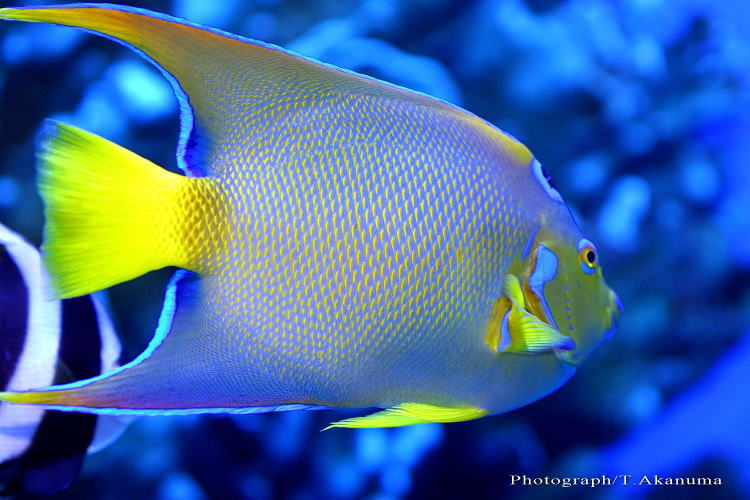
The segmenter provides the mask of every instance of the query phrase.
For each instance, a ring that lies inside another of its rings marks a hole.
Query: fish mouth
[[[618,317],[621,315],[624,310],[624,308],[621,301],[619,297],[612,289],[609,290],[611,299],[616,308]]]
[[[610,289],[610,298],[611,302],[610,311],[610,326],[605,331],[603,335],[603,341],[607,341],[614,337],[619,328],[619,319],[623,311],[623,306],[621,301],[616,293]]]
[[[611,305],[607,308],[609,313],[609,326],[602,332],[601,343],[610,340],[617,332],[619,328],[619,320],[623,310],[623,305],[616,293],[610,289],[610,293]],[[578,368],[589,355],[580,352],[564,351],[558,351],[556,354],[558,358],[565,363],[574,367]]]

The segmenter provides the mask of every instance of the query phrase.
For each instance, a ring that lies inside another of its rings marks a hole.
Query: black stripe
[[[93,439],[96,425],[96,415],[53,411],[46,411],[29,448],[23,457],[25,471],[14,484],[10,484],[6,491],[12,493],[23,491],[39,494],[50,494],[67,488],[80,471],[88,447]],[[58,384],[91,377],[99,374],[101,365],[101,341],[95,307],[90,297],[86,296],[62,301],[62,327],[58,357],[59,363],[54,382]]]
[[[96,310],[92,300],[90,296],[84,296],[63,301],[63,308],[61,340],[58,358],[71,372],[75,380],[79,380],[99,375],[101,371],[101,341]],[[64,382],[55,380],[55,384]]]
[[[16,495],[19,490],[46,496],[66,489],[79,474],[89,445],[93,439],[95,430],[97,415],[48,410],[44,414],[31,445],[23,457],[25,464],[25,471],[16,484],[10,485],[7,490]]]
[[[29,299],[26,284],[17,266],[6,249],[3,246],[0,250],[0,388],[5,389],[16,368],[27,334]]]

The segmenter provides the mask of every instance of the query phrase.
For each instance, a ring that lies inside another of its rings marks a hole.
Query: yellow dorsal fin
[[[471,407],[450,408],[418,403],[404,403],[394,407],[365,416],[351,418],[335,422],[329,425],[325,430],[332,428],[361,428],[394,427],[434,422],[459,422],[479,418],[488,414],[487,410]]]
[[[279,123],[294,117],[318,116],[323,108],[345,96],[366,96],[371,100],[407,102],[411,105],[428,107],[448,117],[468,122],[500,141],[511,160],[527,166],[533,157],[527,148],[507,134],[501,133],[477,117],[439,100],[389,84],[326,65],[280,48],[142,9],[115,5],[75,4],[61,6],[0,9],[0,19],[52,23],[81,28],[104,35],[137,50],[168,74],[182,104],[182,126],[179,156],[180,166],[190,173],[198,175],[219,174],[229,163],[218,159],[224,151],[234,148],[239,141],[252,147],[255,139],[264,140],[279,128]],[[373,107],[374,113],[383,111]]]

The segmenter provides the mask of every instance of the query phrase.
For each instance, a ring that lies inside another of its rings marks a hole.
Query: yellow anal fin
[[[339,428],[364,428],[397,427],[425,423],[438,423],[458,422],[476,419],[488,414],[487,410],[471,407],[450,408],[418,403],[404,403],[394,407],[361,417],[356,417],[334,422],[324,429]]]

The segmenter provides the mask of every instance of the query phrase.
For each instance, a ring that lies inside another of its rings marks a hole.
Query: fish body
[[[116,368],[121,355],[121,347],[101,298],[90,295],[62,301],[46,299],[48,281],[38,251],[0,223],[0,353],[0,389],[19,391],[91,377]],[[128,423],[125,417],[106,416],[50,411],[40,407],[0,403],[0,495],[50,494],[65,489],[79,473],[86,453],[100,449],[120,435]]]
[[[170,286],[157,333],[146,352],[124,368],[89,381],[20,395],[4,394],[5,400],[102,413],[153,414],[203,412],[246,412],[304,408],[393,408],[364,420],[353,420],[344,426],[399,425],[429,421],[454,421],[507,411],[540,398],[562,385],[614,324],[620,311],[593,258],[590,274],[581,267],[580,230],[530,151],[514,138],[468,112],[434,98],[313,61],[281,49],[145,11],[86,5],[0,10],[0,18],[49,22],[80,27],[115,39],[145,55],[170,78],[182,103],[182,130],[177,159],[186,176],[174,175],[107,141],[64,124],[48,122],[41,136],[39,187],[46,204],[45,257],[56,289],[62,297],[82,295],[168,265],[181,267]],[[585,314],[577,314],[578,288],[586,295]]]

